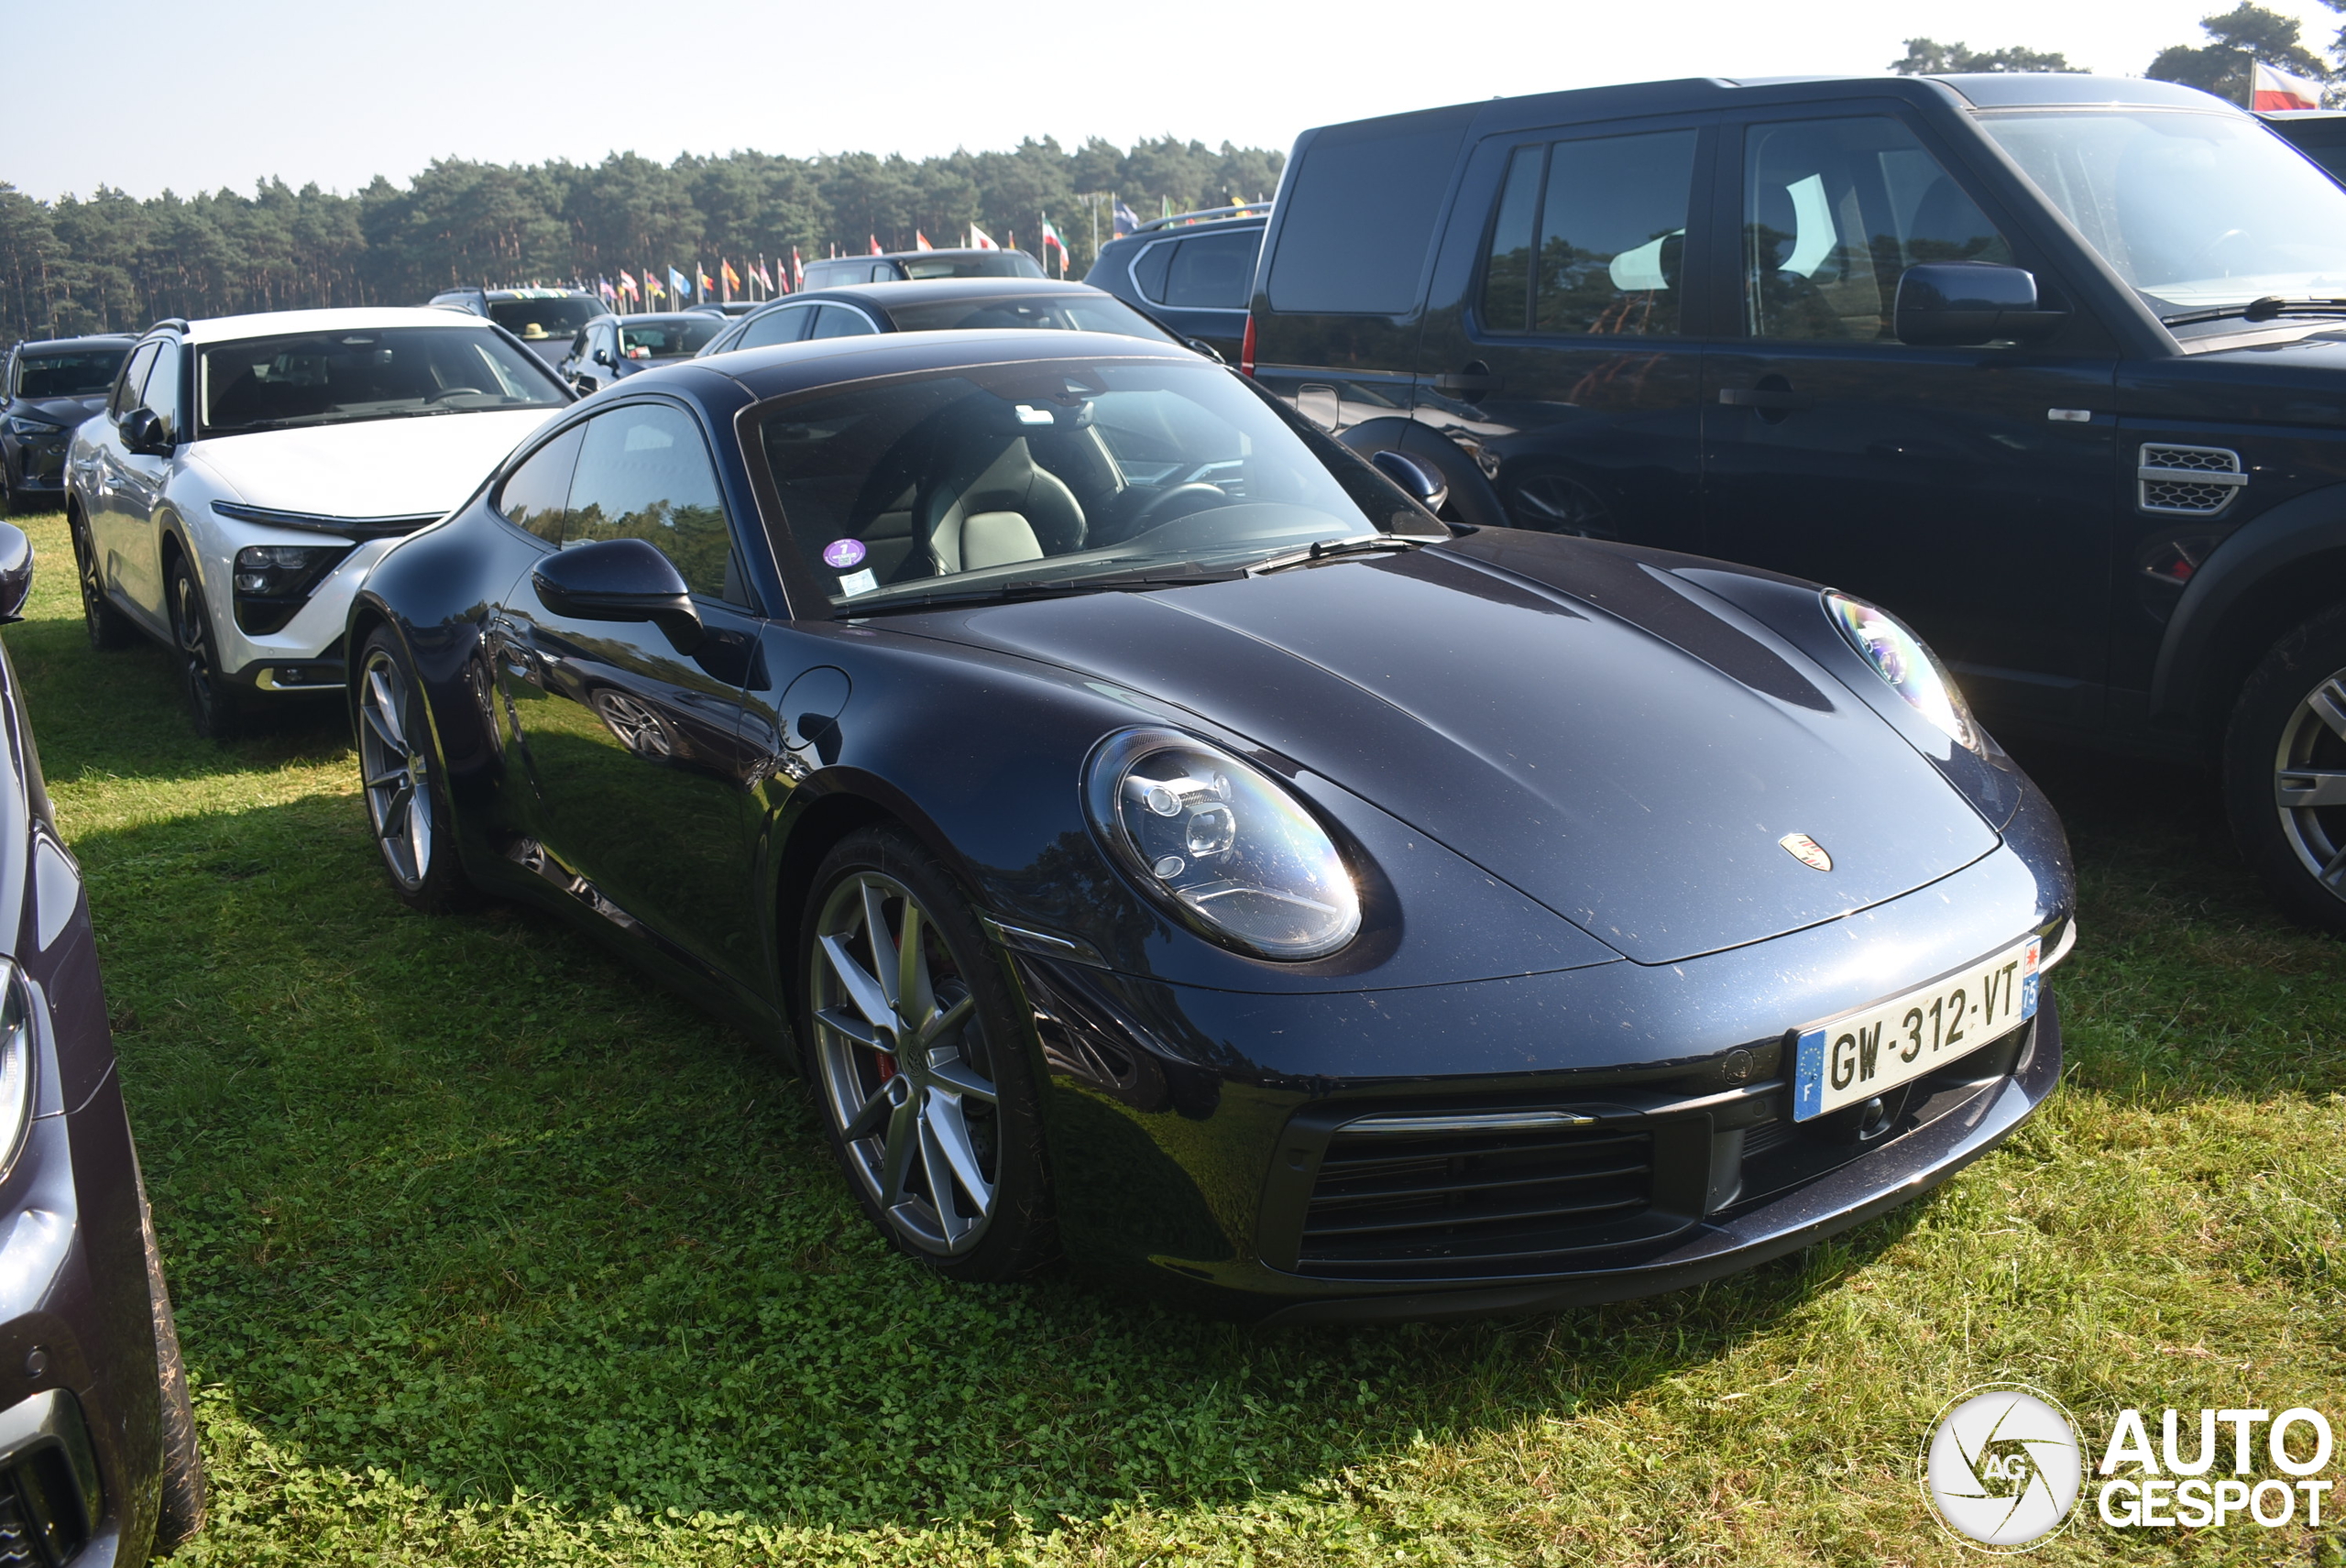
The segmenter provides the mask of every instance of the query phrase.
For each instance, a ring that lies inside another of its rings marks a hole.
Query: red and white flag
[[[2253,109],[2259,111],[2276,110],[2308,110],[2321,107],[2322,84],[2319,82],[2286,71],[2263,61],[2253,63]]]
[[[915,235],[915,249],[921,251],[928,251],[934,248],[931,242],[927,241],[923,232],[916,230]]]
[[[798,248],[794,246],[792,255],[788,281],[790,289],[794,291],[804,287],[804,274],[803,264]]]
[[[968,230],[968,245],[970,248],[983,249],[1000,249],[998,244],[984,231],[972,224]]]
[[[884,254],[882,247],[875,236],[869,236],[869,254],[875,256]]]

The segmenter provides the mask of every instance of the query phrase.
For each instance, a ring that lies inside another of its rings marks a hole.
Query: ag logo
[[[2047,1397],[2019,1384],[1990,1384],[1968,1391],[1941,1411],[1921,1454],[1924,1497],[1942,1523],[1963,1544],[2003,1553],[2029,1550],[2065,1523],[2081,1490],[2082,1463],[2076,1427],[2064,1410]]]

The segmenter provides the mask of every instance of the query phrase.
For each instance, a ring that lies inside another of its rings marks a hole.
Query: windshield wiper
[[[1247,576],[1257,576],[1332,559],[1375,554],[1399,553],[1417,548],[1432,541],[1405,536],[1380,534],[1315,542],[1306,548],[1274,555],[1247,567]]]
[[[2277,296],[2264,296],[2241,305],[2160,317],[2162,324],[2173,326],[2236,318],[2253,323],[2266,322],[2286,315],[2346,315],[2346,299],[2321,299],[2286,300]]]
[[[839,608],[842,614],[854,616],[908,608],[931,608],[938,605],[1040,598],[1100,590],[1141,589],[1194,585],[1201,582],[1231,580],[1240,575],[1235,570],[1191,569],[1180,572],[1112,572],[1056,578],[1014,578],[982,587],[890,598],[861,604],[852,599]]]

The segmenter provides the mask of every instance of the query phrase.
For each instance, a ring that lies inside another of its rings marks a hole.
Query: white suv
[[[442,309],[308,310],[158,323],[126,357],[104,411],[76,431],[67,462],[67,505],[90,639],[95,648],[123,647],[140,630],[178,651],[197,729],[222,738],[272,694],[339,693],[344,683],[343,627],[356,585],[392,540],[442,517],[463,501],[500,458],[573,398],[549,368],[502,329]]]

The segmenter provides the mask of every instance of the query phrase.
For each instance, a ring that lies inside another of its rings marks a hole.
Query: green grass
[[[1913,1486],[1915,1445],[1941,1402],[1972,1382],[2016,1376],[2052,1389],[2099,1433],[2116,1406],[2346,1407],[2344,948],[2283,926],[2236,871],[2194,781],[2127,762],[2036,758],[2070,818],[2082,869],[2085,942],[2060,978],[2072,1064],[2064,1090],[2005,1150],[1891,1218],[1733,1281],[1644,1303],[1470,1326],[1254,1332],[1166,1312],[1060,1272],[1026,1289],[952,1288],[889,1253],[860,1222],[797,1090],[763,1055],[544,916],[510,909],[432,921],[397,906],[375,869],[347,747],[334,722],[216,749],[189,736],[160,652],[93,654],[83,641],[61,522],[26,519],[42,562],[30,620],[8,630],[62,825],[88,875],[126,1085],[171,1277],[213,1483],[213,1524],[177,1561],[205,1563],[1716,1563],[1952,1562]],[[2124,1538],[2082,1519],[2038,1560],[2305,1558],[2298,1533]]]

